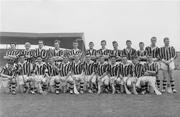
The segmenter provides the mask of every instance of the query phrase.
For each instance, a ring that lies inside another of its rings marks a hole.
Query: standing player
[[[41,58],[43,61],[47,59],[48,55],[47,57],[47,51],[43,48],[44,46],[44,42],[41,40],[39,40],[38,43],[38,49],[35,49],[34,54],[35,59],[39,58],[37,57],[41,57]]]
[[[102,56],[99,57],[100,61],[97,65],[96,71],[97,69],[96,73],[97,73],[98,87],[98,93],[99,95],[102,91],[102,86],[104,86],[107,91],[108,85],[109,87],[109,82],[108,69],[108,65],[106,61],[105,63],[105,58]]]
[[[73,44],[73,49],[69,51],[69,53],[68,54],[70,59],[73,59],[75,55],[76,56],[79,56],[80,57],[82,53],[83,52],[79,49],[78,48],[78,44],[79,46],[78,41],[74,41]]]
[[[112,94],[114,94],[116,90],[115,87],[115,83],[118,78],[118,72],[119,74],[118,69],[119,71],[118,64],[116,62],[116,56],[111,56],[110,59],[110,63],[108,65],[108,75],[110,79],[110,85],[112,89]]]
[[[139,50],[137,50],[137,56],[140,62],[140,63],[145,64],[143,63],[147,62],[147,52],[144,48],[144,42],[140,42],[139,45]]]
[[[91,62],[91,58],[90,55],[86,55],[86,58],[84,66],[85,79],[84,77],[85,81],[85,85],[87,88],[89,93],[92,93],[93,87],[94,86],[96,86],[96,77],[95,73],[96,67],[96,63],[92,61]]]
[[[152,88],[155,92],[157,95],[161,95],[161,92],[157,89],[156,84],[156,76],[158,72],[158,66],[156,62],[153,62],[153,59],[150,55],[148,58],[148,62],[144,64],[145,69],[144,72],[143,76],[139,77],[136,83],[136,87],[140,88],[142,86],[146,83],[148,83],[149,86],[152,87]]]
[[[89,42],[89,49],[87,49],[85,54],[90,56],[91,60],[95,61],[96,57],[96,50],[94,48],[94,43],[93,42]]]
[[[22,50],[21,54],[23,54],[25,58],[28,62],[32,62],[33,56],[33,51],[29,48],[31,48],[31,44],[28,42],[26,42],[25,44],[25,48],[26,49]]]
[[[74,92],[75,94],[79,94],[79,90],[81,94],[82,92],[83,94],[84,84],[84,71],[83,73],[84,65],[84,64],[81,60],[80,62],[80,58],[77,54],[75,57],[74,55],[74,61],[72,63],[72,76],[74,83]],[[77,86],[78,84],[80,88],[79,87],[77,91]]]
[[[173,72],[175,68],[174,61],[174,60],[176,56],[176,52],[174,47],[169,45],[169,39],[170,38],[166,37],[164,39],[164,47],[161,47],[160,50],[161,67],[161,68],[163,71],[163,87],[162,92],[165,92],[167,83],[167,79],[168,81],[167,77],[169,77],[170,83],[169,90],[166,90],[170,93],[173,93],[171,92],[175,93],[177,92],[174,87],[174,83]]]
[[[119,61],[121,60],[122,53],[121,50],[118,49],[118,45],[117,41],[114,41],[112,42],[113,46],[114,49],[112,51],[111,49],[110,56],[114,56],[118,59],[116,60]]]
[[[108,49],[106,49],[106,42],[107,41],[103,40],[101,42],[101,49],[97,50],[97,58],[98,56],[102,56],[106,59],[104,60],[108,60],[109,54],[110,54],[110,50]]]
[[[125,91],[126,94],[131,94],[131,93],[128,88],[131,88],[133,85],[133,93],[136,94],[135,91],[133,81],[134,83],[133,72],[133,67],[134,67],[132,63],[133,62],[128,62],[127,58],[128,57],[124,56],[122,58],[122,63],[119,64],[119,72],[120,76],[118,76],[122,78],[120,79],[122,79]]]
[[[128,62],[132,62],[133,58],[136,57],[136,50],[131,47],[132,43],[130,40],[127,40],[126,43],[127,46],[124,50],[123,48],[122,55],[127,57]]]
[[[158,66],[158,69],[160,69],[160,66],[158,60],[159,62],[159,47],[156,46],[157,38],[156,37],[152,37],[151,40],[151,45],[146,47],[145,49],[147,52],[147,56],[151,56],[152,57],[154,62],[157,62]],[[160,90],[160,86],[161,82],[159,77],[157,74],[156,78],[157,76],[156,81],[157,86]]]
[[[54,49],[53,49],[49,51],[50,53],[50,57],[51,57],[56,61],[62,60],[63,52],[64,54],[63,50],[60,49],[60,41],[59,40],[55,40],[54,43]]]

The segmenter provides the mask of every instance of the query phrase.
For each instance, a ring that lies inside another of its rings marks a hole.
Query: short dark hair
[[[144,42],[139,42],[139,44],[144,44]]]
[[[89,44],[95,44],[93,42],[89,42]]]
[[[104,42],[106,43],[106,40],[102,40],[101,43]]]
[[[15,42],[11,42],[10,45],[14,44],[16,47],[16,43]]]
[[[170,38],[166,37],[162,40],[165,42],[166,40],[170,40],[168,39]]]
[[[150,39],[152,40],[153,39],[158,39],[154,36]]]
[[[118,43],[117,42],[117,41],[113,41],[112,44]]]
[[[131,42],[131,40],[127,40],[126,43]]]
[[[55,39],[54,44],[56,43],[60,44],[60,40],[56,40]]]
[[[39,40],[38,43],[41,42],[44,44],[44,41],[43,40]]]

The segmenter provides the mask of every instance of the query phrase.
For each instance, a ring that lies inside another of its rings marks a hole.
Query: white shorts
[[[46,78],[43,77],[43,75],[35,75],[35,81],[38,82],[46,82]]]
[[[117,77],[115,76],[113,76],[108,79],[110,79],[110,83],[114,83],[117,79]]]
[[[8,78],[4,78],[0,77],[1,81],[0,80],[0,85],[1,87],[0,88],[6,88],[10,85],[8,85],[9,83],[9,79]]]
[[[167,66],[164,62],[160,62],[160,69],[164,70],[168,70],[168,64]],[[175,68],[175,64],[173,60],[172,62],[170,62],[169,66],[169,70],[174,70]]]
[[[70,76],[65,80],[68,82],[73,82],[73,78]]]
[[[30,78],[26,75],[20,75],[16,77],[17,83],[20,85],[22,85]]]
[[[154,76],[141,76],[143,77],[139,77],[137,80],[136,85],[138,87],[140,87],[140,83],[141,81],[146,82],[152,82],[150,83],[154,82],[155,84],[156,80],[156,77]]]
[[[50,82],[49,82],[51,86],[55,84],[54,83],[55,79],[59,79],[59,76],[54,76],[50,77]]]
[[[108,75],[105,76],[100,79],[101,76],[98,76],[98,80],[103,83],[106,84],[108,84],[110,79]]]
[[[85,78],[84,78],[86,82],[91,82],[93,78],[93,80],[94,80],[96,76],[94,75],[85,75]]]
[[[75,78],[73,79],[77,81],[84,80],[84,78],[82,74],[78,74],[80,75],[74,75],[71,77]]]

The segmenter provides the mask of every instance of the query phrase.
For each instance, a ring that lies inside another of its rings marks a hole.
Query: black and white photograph
[[[0,117],[180,117],[180,0],[0,0]]]

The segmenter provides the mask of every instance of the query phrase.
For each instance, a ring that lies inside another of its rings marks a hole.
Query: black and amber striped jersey
[[[15,65],[16,73],[19,75],[30,75],[32,70],[33,70],[33,64],[29,62],[25,61],[24,63],[20,63],[20,62]]]
[[[15,50],[11,49],[8,49],[6,52],[6,56],[11,56],[9,55],[14,56],[18,56],[20,53],[21,52],[16,49]]]
[[[44,49],[35,49],[33,53],[33,54],[35,58],[40,57],[44,60],[47,59],[48,55],[46,50]]]
[[[55,76],[59,74],[59,71],[56,65],[54,64],[55,65],[48,63],[47,62],[46,69],[47,69],[46,73],[50,76]]]
[[[122,50],[122,55],[127,57],[128,60],[133,60],[136,56],[136,50],[132,48],[130,49],[125,48],[125,49]]]
[[[75,75],[79,75],[83,72],[84,68],[84,62],[80,62],[80,60],[78,63],[72,62],[72,73]]]
[[[63,56],[64,52],[63,50],[59,49],[51,49],[53,50],[49,50],[49,53],[51,57],[56,56]]]
[[[94,49],[88,49],[85,51],[85,55],[96,56],[96,52],[98,52]]]
[[[36,62],[33,66],[33,72],[37,75],[45,75],[45,74],[47,71],[47,66],[45,62],[40,63]]]
[[[144,64],[145,70],[146,71],[152,71],[156,72],[157,75],[158,71],[158,64],[156,62],[148,63],[148,62]]]
[[[96,72],[98,76],[102,76],[104,73],[108,73],[108,64],[106,63],[100,64],[102,63],[98,63],[96,68]]]
[[[147,58],[141,58],[143,57],[147,57],[147,51],[145,50],[137,50],[136,54],[140,61],[147,61]]]
[[[122,51],[120,50],[111,50],[110,52],[110,56],[112,56],[121,57],[122,55]]]
[[[123,77],[128,77],[128,76],[132,77],[133,75],[134,69],[134,65],[132,63],[122,64],[124,63],[119,63],[119,73],[117,73]]]
[[[176,57],[176,52],[174,47],[172,46],[168,46],[170,47],[162,47],[160,48],[159,55],[160,59],[163,59],[168,61],[169,60]]]
[[[102,55],[100,56],[105,56],[103,55],[108,56],[110,55],[110,50],[108,49],[99,49],[98,51],[97,49],[97,54]]]
[[[138,64],[134,64],[134,77],[137,77],[138,78],[144,75],[145,71],[145,68],[143,64],[137,63]]]
[[[119,68],[119,65],[115,63],[114,65],[110,64],[108,64],[108,74],[112,77],[118,77],[119,70],[118,72]]]
[[[72,63],[68,62],[66,63],[62,62],[58,64],[59,74],[61,77],[67,76],[71,71],[72,69]]]
[[[96,68],[97,64],[95,62],[91,61],[89,63],[85,62],[84,65],[84,69],[85,75],[93,75],[91,74],[95,73]]]
[[[7,63],[4,67],[3,66],[0,72],[1,74],[10,75],[8,76],[13,76],[14,75],[16,71],[15,70],[15,65],[12,65]]]
[[[81,55],[82,51],[79,49],[73,49],[69,51],[68,55],[70,56],[77,55]]]
[[[154,58],[159,58],[159,48],[157,47],[153,47],[149,46],[144,49],[147,51],[147,55],[150,56],[152,56]]]

